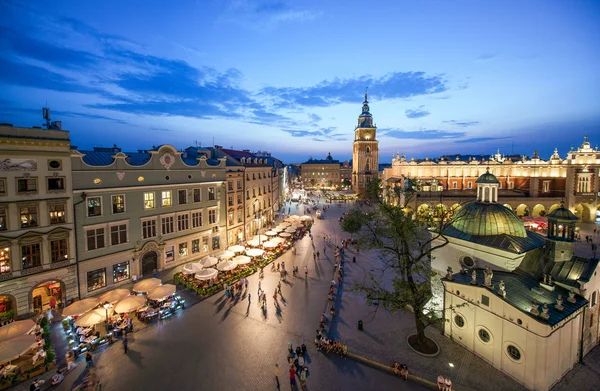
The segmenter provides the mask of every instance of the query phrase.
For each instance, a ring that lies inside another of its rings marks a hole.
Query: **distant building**
[[[305,188],[312,189],[325,189],[329,190],[338,189],[341,184],[340,162],[338,160],[334,160],[330,153],[325,159],[313,159],[312,157],[307,161],[301,164],[301,176]]]
[[[348,185],[351,186],[352,182],[352,161],[345,161],[342,163],[340,163],[340,178],[341,186],[343,187]]]
[[[353,144],[353,150],[352,167],[353,171],[352,184],[354,192],[360,195],[364,193],[369,182],[379,176],[378,169],[379,162],[378,155],[378,142],[376,138],[376,125],[374,124],[372,115],[369,108],[368,95],[365,93],[365,99],[363,103],[362,112],[358,119],[358,124],[355,130],[355,138]]]

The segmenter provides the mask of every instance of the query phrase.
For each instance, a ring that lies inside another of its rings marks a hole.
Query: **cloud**
[[[391,138],[404,139],[431,140],[436,139],[448,139],[464,137],[466,132],[456,132],[444,130],[430,130],[408,131],[397,129],[384,129],[380,130],[380,134],[385,137]]]
[[[451,124],[452,125],[462,127],[468,127],[478,125],[481,123],[478,121],[461,121],[453,120],[449,120],[447,121],[443,121],[443,123]]]
[[[325,141],[329,140],[340,141],[347,141],[347,136],[342,133],[333,133],[338,129],[335,127],[329,127],[327,128],[321,128],[317,130],[288,129],[283,129],[281,130],[289,134],[293,137],[302,138],[310,138],[314,141]]]
[[[171,132],[172,130],[167,128],[151,127],[150,130],[158,131],[163,132]]]
[[[341,79],[325,80],[314,86],[297,88],[287,87],[267,87],[262,90],[262,94],[273,99],[276,107],[287,108],[294,108],[298,106],[319,107],[326,107],[342,103],[355,103],[364,92],[365,86],[369,86],[371,93],[370,97],[378,99],[395,99],[439,93],[447,90],[446,81],[440,76],[428,76],[423,72],[392,72],[378,78],[367,75],[349,79]]]
[[[407,118],[413,119],[420,118],[427,116],[431,113],[423,108],[426,106],[421,105],[423,106],[419,106],[419,108],[415,109],[409,109],[405,110],[405,114]]]
[[[309,113],[311,114],[308,114],[310,121],[314,122],[318,122],[322,120],[322,119],[323,118],[318,115],[313,113]]]
[[[486,141],[501,140],[506,139],[510,139],[513,137],[481,137],[477,138],[470,138],[462,140],[457,140],[453,142],[455,143],[473,143]]]
[[[302,23],[312,21],[321,17],[324,14],[319,10],[292,7],[285,2],[279,1],[258,2],[249,0],[236,0],[228,2],[225,11],[225,20],[256,30],[270,31],[278,27],[283,24],[291,22]]]
[[[496,57],[498,55],[495,53],[483,53],[477,57],[477,60],[483,61],[492,59]]]

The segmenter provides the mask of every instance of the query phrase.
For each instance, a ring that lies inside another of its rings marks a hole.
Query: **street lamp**
[[[105,307],[106,319],[105,323],[106,325],[106,334],[108,337],[109,332],[108,317],[108,309],[112,307],[112,304],[108,303],[110,302],[105,302],[103,305],[104,309]]]

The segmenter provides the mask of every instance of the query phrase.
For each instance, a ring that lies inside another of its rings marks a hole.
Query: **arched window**
[[[597,299],[597,293],[595,290],[592,294],[592,304],[590,305],[594,306],[596,305]]]
[[[484,193],[483,200],[485,202],[489,202],[490,200],[490,189],[489,187],[485,187],[484,189]]]
[[[367,146],[366,148],[366,152],[369,153],[370,153],[371,149],[370,151],[370,147]]]

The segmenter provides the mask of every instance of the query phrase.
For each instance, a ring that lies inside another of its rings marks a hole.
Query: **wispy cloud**
[[[476,59],[480,61],[490,60],[498,56],[497,55],[496,53],[484,53],[480,55],[476,58]]]
[[[419,108],[415,109],[409,109],[405,110],[405,113],[406,117],[412,119],[421,118],[429,115],[430,113],[429,111],[425,109],[425,106],[421,105],[423,106],[419,106]]]
[[[450,139],[464,137],[466,132],[456,132],[444,130],[428,130],[408,131],[397,129],[383,129],[379,131],[382,137],[401,139],[414,139],[421,140],[444,139]]]
[[[234,0],[227,2],[225,10],[226,15],[225,20],[233,22],[252,29],[270,31],[278,27],[283,24],[291,22],[302,23],[312,21],[322,16],[322,11],[315,9],[302,8],[297,5],[293,6],[289,3],[281,1],[268,1],[266,2],[246,0]]]
[[[468,127],[478,125],[481,123],[478,121],[464,121],[450,120],[446,120],[448,121],[443,121],[443,123],[461,127]]]
[[[455,143],[474,143],[486,141],[490,141],[508,139],[513,138],[511,137],[480,137],[476,138],[470,138],[462,140],[457,140],[453,142]]]

